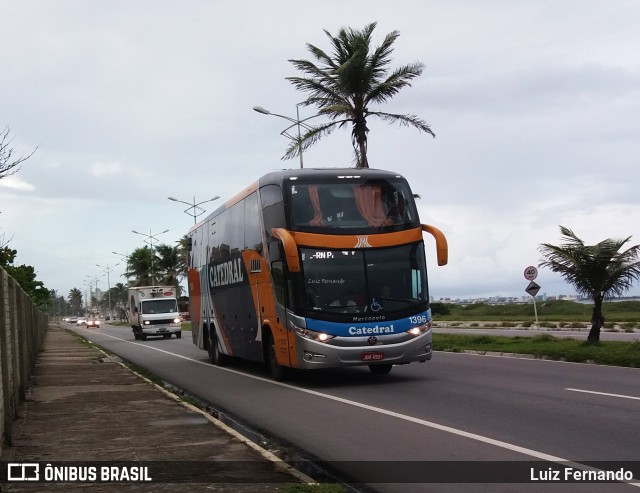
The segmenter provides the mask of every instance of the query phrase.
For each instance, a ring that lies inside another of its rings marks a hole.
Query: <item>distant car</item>
[[[78,326],[82,325],[86,325],[87,323],[87,319],[83,317],[81,317],[77,319],[76,324]]]
[[[86,324],[87,328],[94,327],[99,328],[100,326],[100,320],[96,318],[89,318],[86,320]]]
[[[66,321],[69,323],[76,323],[78,319],[78,317],[71,316],[73,317],[68,317],[68,319]]]

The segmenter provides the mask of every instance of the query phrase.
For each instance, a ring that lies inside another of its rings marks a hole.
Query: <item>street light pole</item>
[[[166,230],[159,233],[152,234],[150,229],[150,234],[142,233],[132,230],[132,233],[140,235],[146,237],[145,243],[147,243],[150,245],[151,255],[151,267],[150,271],[151,283],[153,286],[155,283],[154,260],[154,253],[153,248],[154,242],[159,242],[160,240],[155,236],[166,233],[170,230]]]
[[[129,255],[114,251],[112,251],[112,255],[113,254],[120,256],[122,261],[125,263],[125,277],[127,277],[127,284],[128,282],[128,277]]]
[[[213,198],[205,200],[201,202],[197,203],[194,195],[193,199],[193,203],[191,203],[169,196],[168,199],[172,201],[182,203],[190,206],[184,210],[185,213],[193,217],[194,225],[196,224],[196,218],[206,212],[206,210],[200,206],[205,203],[214,201],[220,198],[219,196],[214,196]]]
[[[96,313],[98,310],[98,301],[97,297],[98,285],[98,281],[101,276],[97,276],[95,277],[87,275],[88,280],[89,284],[89,307],[91,311],[92,305],[92,301],[91,297],[92,289],[91,283],[95,282],[95,287],[96,309]]]
[[[112,305],[111,301],[110,282],[110,272],[112,272],[114,267],[119,265],[119,263],[118,263],[110,267],[108,263],[105,267],[99,264],[95,265],[101,268],[103,268],[107,275],[108,285],[108,309],[109,317],[112,318]]]
[[[296,119],[284,115],[273,113],[261,106],[254,106],[253,110],[259,113],[278,117],[286,120],[292,122],[292,124],[281,132],[282,135],[296,142],[298,147],[299,152],[300,168],[303,169],[303,153],[302,146],[301,127],[308,131],[314,128],[304,122],[321,115],[318,114],[314,115],[301,120],[299,114],[299,106],[303,103],[298,103],[296,106]],[[294,127],[297,127],[297,137],[293,136],[288,131]]]

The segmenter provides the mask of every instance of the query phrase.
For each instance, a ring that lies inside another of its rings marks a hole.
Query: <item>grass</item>
[[[468,305],[433,303],[434,317],[441,321],[474,321],[515,322],[534,319],[534,311],[532,303],[520,304],[490,305],[483,303],[476,303]],[[554,300],[536,303],[539,321],[579,323],[580,322],[589,323],[591,317],[592,305],[562,300]],[[624,301],[622,302],[609,302],[604,304],[603,312],[607,322],[628,323],[638,327],[640,323],[640,301]],[[438,313],[439,306],[443,308],[447,313]]]
[[[640,342],[603,341],[595,343],[566,338],[557,338],[547,334],[543,334],[532,337],[511,337],[482,335],[436,334],[432,338],[434,350],[460,352],[466,350],[485,352],[490,352],[524,354],[532,355],[538,358],[565,361],[640,368]]]

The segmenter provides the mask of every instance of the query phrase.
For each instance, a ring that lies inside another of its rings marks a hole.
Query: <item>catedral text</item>
[[[210,265],[209,270],[209,277],[210,287],[214,288],[238,283],[244,280],[243,272],[242,271],[241,258],[237,258],[217,265]]]

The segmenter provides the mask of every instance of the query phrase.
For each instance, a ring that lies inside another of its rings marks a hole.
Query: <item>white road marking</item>
[[[569,391],[585,393],[605,396],[621,398],[637,400],[640,400],[640,397],[618,394],[608,393],[593,391],[579,389],[567,388],[565,390]]]
[[[274,385],[296,391],[348,405],[441,431],[498,447],[538,459],[557,463],[577,469],[588,471],[600,471],[600,469],[534,450],[487,437],[455,428],[392,411],[308,389],[297,387],[284,383],[223,367],[214,367],[210,363],[201,361],[154,347],[102,333],[101,335],[170,355],[202,365]],[[627,482],[627,484],[640,488],[640,482]]]

